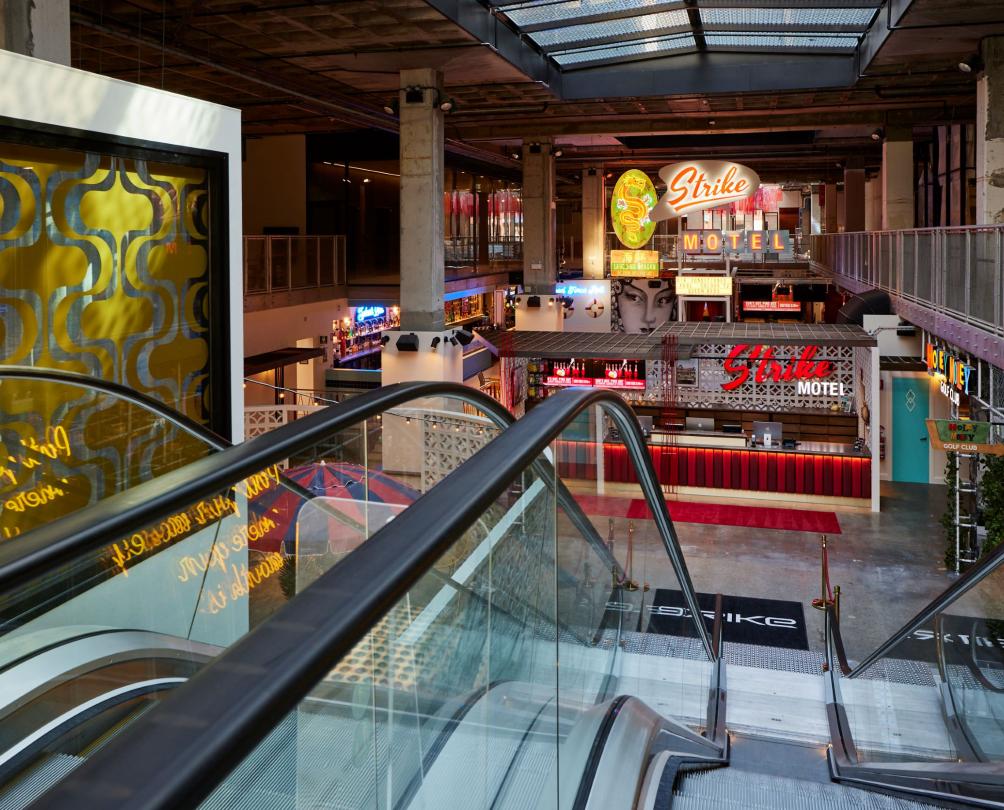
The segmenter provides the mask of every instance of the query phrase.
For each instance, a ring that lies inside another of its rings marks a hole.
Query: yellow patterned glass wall
[[[125,385],[156,399],[202,424],[209,424],[210,312],[209,187],[206,168],[155,162],[104,154],[0,142],[0,363],[73,371]],[[191,460],[203,450],[175,428],[136,407],[80,388],[9,380],[0,384],[0,539],[11,536]]]

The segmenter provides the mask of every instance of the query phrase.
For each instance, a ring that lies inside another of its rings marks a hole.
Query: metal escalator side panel
[[[711,765],[727,765],[727,749],[696,734],[686,727],[665,718],[637,698],[622,696],[608,704],[604,724],[595,737],[592,755],[581,777],[580,787],[572,810],[635,810],[644,795],[643,789],[653,756],[666,753],[675,760]]]

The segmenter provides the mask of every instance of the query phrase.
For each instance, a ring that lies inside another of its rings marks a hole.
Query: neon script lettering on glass
[[[834,373],[832,362],[824,360],[814,360],[820,348],[816,346],[805,346],[798,357],[784,358],[775,357],[775,348],[761,345],[736,344],[723,363],[724,371],[733,378],[721,384],[722,390],[733,391],[746,383],[751,377],[756,384],[762,384],[768,382],[790,382],[827,379]]]

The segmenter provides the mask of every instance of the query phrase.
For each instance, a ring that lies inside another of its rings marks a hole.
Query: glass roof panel
[[[705,39],[709,48],[719,47],[724,48],[732,47],[773,49],[777,48],[790,49],[842,49],[853,50],[858,44],[858,35],[810,34],[796,34],[786,35],[747,33],[705,33]]]
[[[593,15],[629,12],[643,13],[645,9],[652,7],[664,10],[684,7],[682,0],[568,0],[564,2],[544,2],[535,4],[505,5],[498,7],[518,26],[523,27],[548,23],[555,21],[565,21],[569,23],[575,23],[577,19]]]
[[[657,56],[664,53],[695,47],[695,42],[691,33],[634,41],[624,44],[572,50],[554,54],[555,59],[561,66],[570,66],[600,60],[613,60],[646,55]]]
[[[645,15],[583,25],[570,25],[529,34],[537,43],[543,46],[559,45],[566,42],[579,42],[611,37],[621,37],[673,28],[686,28],[690,24],[687,12],[683,10]]]
[[[700,13],[703,23],[711,28],[717,25],[742,26],[770,26],[783,27],[792,25],[803,26],[855,26],[863,30],[867,28],[875,12],[869,8],[849,8],[839,9],[817,8],[702,8]]]

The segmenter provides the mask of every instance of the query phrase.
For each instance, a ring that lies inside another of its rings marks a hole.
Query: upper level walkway
[[[990,364],[1001,366],[1004,355],[1004,226],[968,226],[960,227],[818,235],[811,239],[812,266],[846,289],[857,293],[879,288],[889,294],[895,311],[906,320],[966,350]]]

